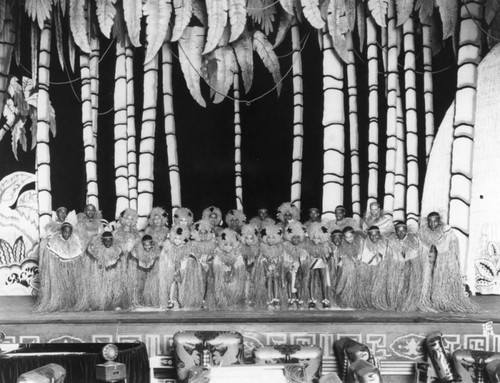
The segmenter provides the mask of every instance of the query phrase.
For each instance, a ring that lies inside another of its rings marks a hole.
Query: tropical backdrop
[[[415,228],[420,218],[425,177],[435,138],[447,110],[451,120],[447,181],[437,186],[447,194],[440,209],[458,234],[466,258],[469,238],[478,66],[499,38],[500,4],[492,0],[23,0],[0,0],[0,103],[2,114],[0,137],[1,177],[20,171],[35,175],[38,224],[41,233],[58,205],[81,211],[85,203],[94,203],[110,221],[128,206],[138,210],[142,226],[152,205],[174,208],[188,205],[198,217],[205,206],[216,205],[222,209],[241,208],[251,217],[259,207],[276,208],[282,201],[291,201],[302,208],[320,207],[326,220],[332,217],[335,206],[342,204],[359,220],[370,202],[378,200],[389,214]],[[15,195],[19,195],[28,184],[28,175],[17,183]]]

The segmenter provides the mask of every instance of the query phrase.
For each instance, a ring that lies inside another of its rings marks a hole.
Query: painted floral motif
[[[479,257],[475,260],[476,282],[476,288],[478,293],[483,294],[500,294],[500,245],[497,243],[489,242],[486,249],[484,249]]]
[[[391,343],[390,348],[396,355],[402,357],[406,359],[417,360],[422,358],[423,354],[422,343],[424,336],[419,335],[415,334],[409,334],[397,338]]]

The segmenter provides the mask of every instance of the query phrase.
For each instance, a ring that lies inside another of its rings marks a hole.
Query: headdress
[[[107,230],[103,232],[101,236],[103,238],[113,238],[113,233],[111,231]]]
[[[233,245],[233,246],[239,242],[239,236],[234,230],[227,228],[220,232],[217,238],[217,241],[220,245],[224,243],[229,243]]]
[[[321,243],[328,241],[330,235],[327,227],[319,222],[314,222],[309,225],[308,230],[308,235],[311,240],[314,238],[319,238]]]
[[[143,236],[141,240],[141,242],[152,241],[153,241],[153,240],[152,236],[151,236],[147,234]]]
[[[280,221],[283,222],[285,213],[290,212],[293,220],[298,221],[300,220],[300,211],[295,205],[290,202],[284,202],[278,207],[277,212],[277,216]]]
[[[353,372],[358,376],[358,379],[364,376],[369,373],[379,373],[379,370],[372,364],[364,360],[360,359],[351,364],[349,368]]]
[[[340,209],[344,211],[345,212],[346,212],[346,208],[342,205],[337,205],[339,206],[336,206],[334,211],[337,211],[335,210]]]
[[[228,226],[230,226],[231,222],[233,219],[237,219],[240,225],[243,225],[246,221],[246,217],[244,213],[240,210],[234,209],[230,209],[232,210],[229,210],[225,217],[225,221]]]
[[[201,241],[200,232],[213,233],[213,229],[208,219],[203,219],[194,223],[192,227],[191,234],[191,238],[196,241]]]
[[[373,233],[377,232],[380,233],[380,229],[379,227],[374,225],[375,226],[370,226],[368,230],[366,231],[369,233]]]
[[[355,233],[355,230],[350,226],[346,226],[342,231],[342,232],[345,236],[346,233]]]
[[[202,213],[202,218],[203,220],[207,220],[209,219],[211,214],[216,214],[217,218],[217,225],[219,225],[221,223],[222,219],[222,215],[221,211],[218,207],[214,206],[210,206],[206,208],[205,208]]]
[[[170,238],[172,241],[174,237],[180,237],[183,241],[187,243],[189,240],[190,234],[190,230],[187,228],[183,226],[177,225],[173,225],[170,231]]]
[[[301,223],[297,221],[294,221],[287,225],[287,226],[284,231],[284,238],[289,241],[291,241],[293,236],[299,236],[301,240],[302,241],[305,237],[305,230]]]
[[[330,235],[333,236],[343,236],[343,232],[340,230],[336,229],[332,231]]]
[[[57,213],[61,210],[66,210],[64,211],[68,212],[68,210],[65,206],[61,206],[56,209],[56,213]]]
[[[406,223],[401,221],[398,221],[394,223],[394,226],[395,228],[400,227],[407,227],[407,224]]]
[[[175,210],[175,212],[173,216],[173,222],[175,225],[179,224],[180,220],[182,219],[186,219],[188,226],[191,226],[193,222],[193,215],[192,211],[188,208],[182,207],[180,207]]]
[[[122,226],[124,226],[123,221],[126,216],[132,216],[132,222],[131,227],[136,227],[138,217],[137,212],[137,211],[131,208],[127,208],[120,214],[119,221]]]
[[[153,227],[154,223],[153,221],[155,216],[159,216],[161,220],[161,226],[163,226],[167,225],[168,218],[168,214],[163,208],[159,207],[153,207],[148,217],[148,225]]]
[[[267,237],[273,236],[277,237],[282,238],[283,232],[281,226],[274,224],[263,227],[260,232],[260,234],[263,241],[263,242],[267,242]]]
[[[71,227],[69,228],[73,229],[73,225],[70,223],[66,221],[62,223],[61,226],[61,232],[63,228],[66,227]]]
[[[241,237],[242,239],[247,236],[250,235],[254,235],[257,240],[258,240],[259,236],[259,232],[256,226],[252,224],[245,224],[242,228],[242,232]]]
[[[308,213],[312,212],[313,211],[318,211],[316,212],[320,213],[320,209],[315,207],[312,207],[308,209]]]

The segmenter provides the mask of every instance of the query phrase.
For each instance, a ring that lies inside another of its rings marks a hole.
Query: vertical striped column
[[[16,36],[15,25],[9,13],[3,21],[3,27],[0,31],[0,47],[2,54],[2,60],[0,63],[0,117],[2,114],[4,105],[7,94],[7,92],[9,81],[9,75],[11,59]],[[1,126],[0,128],[0,140],[5,132]]]
[[[45,237],[45,227],[51,220],[52,209],[51,186],[50,152],[49,143],[50,121],[49,91],[50,77],[50,59],[51,37],[51,23],[46,21],[40,35],[40,40],[38,66],[38,94],[37,113],[36,152],[37,189],[38,197],[39,229],[40,237]]]
[[[92,125],[93,135],[94,149],[97,153],[97,143],[98,121],[99,95],[99,71],[100,49],[100,43],[98,37],[93,37],[90,42],[91,46],[90,63],[89,62],[90,70],[90,86],[91,90],[92,110]]]
[[[291,198],[291,203],[300,209],[301,203],[302,169],[303,145],[303,137],[304,133],[303,124],[303,86],[302,63],[300,40],[299,27],[295,17],[291,28],[292,48],[292,62],[293,84],[293,137],[292,160]]]
[[[156,117],[157,104],[159,56],[157,53],[144,67],[144,89],[143,108],[139,156],[138,179],[138,201],[137,205],[138,219],[137,227],[141,230],[147,226],[147,218],[153,206],[154,174],[154,159],[155,139]]]
[[[115,176],[116,204],[115,219],[119,216],[122,211],[129,207],[129,191],[128,176],[127,153],[127,95],[126,72],[125,47],[123,42],[117,41],[116,46],[115,80],[114,99],[114,156]]]
[[[236,205],[236,209],[243,211],[243,200],[242,177],[241,152],[241,126],[240,103],[239,77],[238,73],[235,73],[233,82],[234,98],[234,120],[235,142],[235,187]]]
[[[355,62],[354,44],[353,43],[352,32],[348,31],[346,34],[347,51],[347,81],[349,113],[350,148],[352,196],[352,209],[353,217],[359,225],[361,221],[360,181],[359,156],[359,128],[358,124],[357,81]]]
[[[135,96],[134,91],[135,87],[134,76],[134,63],[133,65],[134,55],[133,48],[127,36],[125,49],[126,73],[126,90],[127,134],[127,152],[128,174],[129,198],[130,208],[137,210],[137,198],[138,194],[137,187],[137,164],[136,141],[135,103]]]
[[[379,103],[378,94],[379,86],[378,73],[379,57],[378,52],[377,29],[373,19],[370,15],[367,19],[367,48],[368,70],[368,116],[369,120],[368,133],[368,193],[367,210],[371,203],[376,202],[378,198],[379,150]]]
[[[345,146],[344,141],[345,137],[344,126],[345,120],[343,84],[344,80],[344,69],[343,64],[337,54],[333,49],[331,38],[324,29],[320,32],[322,35],[323,47],[322,51],[323,55],[323,84],[324,100],[323,115],[324,137],[323,141],[324,157],[322,210],[324,220],[330,220],[335,218],[334,211],[336,206],[343,204],[344,182],[344,166]]]
[[[178,153],[176,135],[176,130],[173,105],[172,69],[172,52],[170,43],[165,42],[162,47],[162,80],[165,129],[169,175],[171,194],[172,217],[176,209],[182,206],[181,197],[181,186],[178,159]]]
[[[424,20],[421,22],[422,28],[423,62],[423,87],[424,99],[425,121],[425,142],[426,162],[428,162],[434,139],[435,131],[433,95],[433,81],[432,72],[433,68],[432,59],[433,55],[431,41],[431,27],[428,20]]]
[[[461,263],[463,268],[466,264],[469,232],[472,177],[472,163],[474,147],[474,128],[476,116],[476,107],[478,67],[481,57],[481,40],[482,34],[480,27],[483,16],[483,0],[464,0],[460,12],[461,19],[459,40],[457,86],[453,130],[453,142],[452,146],[450,192],[449,197],[449,223],[456,233],[459,243]]]
[[[406,165],[405,130],[404,112],[402,102],[402,97],[400,93],[400,88],[398,83],[397,92],[397,141],[396,160],[394,193],[395,191],[393,221],[398,221],[405,222],[406,218]]]

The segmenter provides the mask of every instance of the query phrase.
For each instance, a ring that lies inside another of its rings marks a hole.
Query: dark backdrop
[[[217,106],[208,102],[208,88],[202,85],[208,104],[206,109],[199,106],[189,95],[178,61],[174,57],[174,105],[177,134],[183,205],[191,208],[198,219],[203,208],[209,205],[219,206],[223,212],[235,207],[233,102],[227,99]],[[244,210],[248,217],[253,216],[259,207],[267,207],[273,210],[282,202],[290,200],[293,104],[292,75],[284,78],[280,98],[273,92],[248,105],[241,102],[243,186]],[[57,60],[53,38],[50,97],[57,115],[57,136],[51,139],[52,196],[54,208],[63,205],[80,212],[85,203],[85,178],[83,156],[79,71],[62,70]],[[302,54],[304,87],[304,138],[302,200],[302,210],[315,206],[320,208],[322,199],[323,143],[322,113],[323,107],[322,78],[322,59],[315,30],[304,28],[301,32],[304,46]],[[98,177],[101,208],[106,218],[113,219],[115,204],[113,153],[113,99],[115,48],[104,38],[101,43],[101,55],[108,49],[100,63],[100,80],[98,150]],[[447,41],[443,50],[434,59],[434,78],[436,121],[436,129],[454,96],[456,79],[456,65],[451,43]],[[367,155],[367,66],[364,52],[358,52],[357,59],[360,147],[361,183],[362,207],[366,199]],[[160,107],[156,135],[154,204],[170,209],[170,195],[165,138],[162,118],[163,112]],[[34,171],[34,151],[20,152],[18,162],[10,151],[10,133],[0,143],[0,178],[16,170]],[[271,76],[255,54],[255,76],[251,92],[241,97],[251,100],[260,96],[274,86]],[[142,104],[142,75],[143,49],[136,49],[135,68],[137,128],[139,132]],[[292,65],[291,42],[288,37],[277,49],[283,76]],[[17,76],[30,76],[29,47],[23,50],[22,65],[17,67],[14,62],[10,72]],[[346,151],[345,205],[350,205],[350,157]],[[423,117],[420,113],[421,162],[420,171],[422,185],[425,170]],[[384,169],[385,156],[384,121],[382,116],[380,126],[380,170]],[[380,114],[384,114],[385,94],[381,86],[380,99]],[[383,178],[379,178],[380,195],[383,195]],[[349,148],[349,132],[346,128],[346,148]],[[417,55],[417,65],[421,68],[421,54]],[[383,72],[381,68],[379,81],[383,84]],[[421,83],[421,72],[416,79]],[[423,108],[423,96],[419,107]]]

